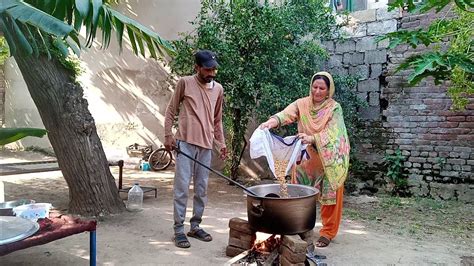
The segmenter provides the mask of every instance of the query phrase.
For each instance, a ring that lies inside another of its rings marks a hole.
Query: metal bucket
[[[280,188],[280,184],[266,184],[247,188],[259,196],[254,196],[247,193],[247,211],[249,223],[253,230],[273,234],[294,234],[303,233],[313,229],[315,225],[316,217],[316,197],[319,192],[316,188],[303,185],[291,184],[287,185],[289,197],[285,198],[264,197],[270,193],[279,194]]]

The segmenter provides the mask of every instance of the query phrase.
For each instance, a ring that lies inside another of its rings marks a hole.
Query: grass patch
[[[375,230],[380,230],[403,236],[407,236],[419,239],[437,237],[452,239],[461,239],[469,242],[474,236],[473,232],[474,226],[474,205],[455,201],[444,201],[418,197],[404,198],[383,195],[379,197],[379,202],[374,202],[361,204],[351,203],[347,203],[344,209],[343,216],[348,219],[367,223],[369,227]]]

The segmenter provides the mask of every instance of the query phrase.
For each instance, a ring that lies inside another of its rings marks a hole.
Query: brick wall
[[[432,80],[424,80],[413,88],[406,84],[406,78],[410,72],[405,71],[394,74],[394,71],[401,62],[413,54],[425,51],[425,46],[414,49],[404,46],[391,50],[387,49],[388,42],[376,44],[374,40],[376,36],[400,29],[412,29],[427,26],[435,17],[444,16],[446,13],[417,15],[402,14],[398,11],[389,12],[385,9],[354,12],[351,24],[345,28],[350,37],[342,41],[331,41],[323,43],[332,54],[327,66],[333,74],[346,74],[357,75],[359,79],[357,90],[359,97],[367,101],[368,107],[359,111],[365,122],[367,134],[362,143],[357,143],[359,159],[369,163],[375,176],[385,153],[391,154],[400,149],[406,160],[404,164],[408,174],[411,190],[414,195],[429,196],[436,198],[473,201],[474,195],[474,101],[462,112],[450,111],[451,101],[446,93],[447,85],[435,86]]]
[[[392,74],[401,61],[413,54],[426,51],[425,47],[414,48],[402,46],[388,53],[389,63],[387,67],[390,74],[386,79],[387,85],[382,88],[381,96],[388,100],[388,106],[383,112],[384,122],[383,127],[390,131],[386,153],[393,153],[396,149],[400,149],[406,158],[405,166],[409,174],[409,181],[412,191],[415,195],[428,196],[445,199],[457,199],[469,201],[474,200],[474,98],[465,111],[459,112],[451,110],[451,101],[446,93],[448,84],[437,85],[430,79],[425,80],[413,87],[406,84],[406,78],[410,72],[406,71]],[[426,26],[436,17],[450,15],[443,12],[439,14],[405,15],[400,19],[398,27],[402,29],[413,29]]]

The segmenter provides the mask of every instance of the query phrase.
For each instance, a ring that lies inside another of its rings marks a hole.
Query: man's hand
[[[172,136],[165,136],[165,141],[164,145],[166,150],[171,151],[173,150],[176,145],[176,141],[174,137]]]
[[[222,160],[226,160],[227,158],[227,149],[228,148],[224,147],[220,149],[220,159]]]
[[[299,139],[301,139],[303,144],[311,144],[315,141],[314,140],[313,136],[305,134],[306,133],[298,133],[298,135],[297,135]]]

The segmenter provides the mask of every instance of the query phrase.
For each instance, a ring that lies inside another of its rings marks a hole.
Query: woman
[[[322,227],[320,231],[320,237],[316,243],[316,247],[326,247],[337,234],[342,215],[344,181],[348,172],[350,147],[340,104],[333,99],[335,89],[332,76],[326,72],[318,72],[311,78],[311,87],[309,96],[297,100],[262,124],[259,128],[276,128],[298,121],[298,136],[304,144],[310,144],[306,150],[310,158],[296,164],[292,170],[291,183],[302,184],[318,187],[321,192],[319,198],[321,205],[321,211]]]

